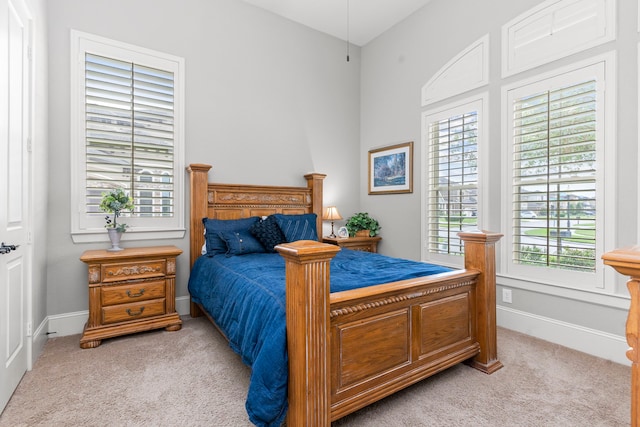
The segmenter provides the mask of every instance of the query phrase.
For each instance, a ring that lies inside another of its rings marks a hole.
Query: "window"
[[[608,154],[612,154],[613,138],[608,142],[605,122],[606,114],[605,65],[602,61],[551,76],[507,90],[508,128],[508,157],[506,161],[511,185],[507,202],[509,223],[508,229],[510,253],[508,264],[510,273],[545,281],[572,285],[589,283],[594,286],[602,287],[600,255],[604,246],[604,222],[605,208],[614,205],[605,203],[603,188],[606,172],[604,146],[608,143]]]
[[[79,166],[76,176],[72,176],[74,209],[73,232],[75,241],[94,241],[96,233],[104,234],[104,213],[98,209],[102,192],[110,188],[122,188],[134,199],[134,212],[122,214],[130,229],[127,234],[145,233],[140,238],[150,238],[154,232],[159,237],[180,237],[184,232],[182,181],[183,169],[182,80],[184,63],[182,59],[86,34],[73,31],[72,36],[72,51],[76,54],[72,76],[72,96],[73,162]]]
[[[426,177],[424,198],[426,211],[423,217],[423,227],[426,228],[423,259],[437,260],[446,263],[461,264],[464,251],[463,243],[457,235],[458,232],[475,230],[479,228],[480,207],[479,180],[479,148],[482,144],[484,124],[483,104],[484,98],[479,100],[467,101],[460,105],[439,111],[427,112],[423,115],[423,138],[426,156]]]
[[[502,27],[502,76],[506,77],[570,55],[611,41],[616,39],[616,0],[545,0],[516,17]]]

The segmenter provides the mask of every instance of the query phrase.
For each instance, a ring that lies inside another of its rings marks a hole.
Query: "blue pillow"
[[[226,243],[227,247],[226,255],[229,256],[240,255],[252,253],[262,253],[266,252],[262,244],[247,230],[241,230],[237,231],[224,231],[219,233],[219,237]]]
[[[248,231],[251,226],[257,222],[260,218],[256,216],[254,217],[230,220],[221,220],[217,219],[203,218],[203,222],[205,229],[206,255],[210,256],[227,253],[228,249],[226,242],[220,238],[219,233],[229,231]]]
[[[313,240],[317,241],[318,237],[316,223],[317,216],[314,212],[307,214],[292,215],[278,214],[274,214],[274,216],[288,243],[300,240]]]
[[[253,236],[257,238],[263,246],[267,252],[275,252],[274,246],[286,242],[286,238],[278,225],[274,216],[271,215],[266,218],[260,220],[253,225],[249,230]]]

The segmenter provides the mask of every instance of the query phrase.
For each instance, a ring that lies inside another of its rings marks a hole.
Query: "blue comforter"
[[[257,426],[279,426],[284,419],[287,407],[288,362],[286,345],[285,291],[284,259],[278,254],[267,254],[261,253],[229,257],[224,255],[202,256],[194,264],[189,281],[189,291],[193,300],[203,306],[227,337],[232,348],[252,370],[246,406],[250,420]],[[331,292],[335,292],[451,271],[445,267],[346,249],[342,249],[331,262]]]

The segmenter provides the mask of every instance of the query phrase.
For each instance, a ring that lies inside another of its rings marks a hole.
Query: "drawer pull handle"
[[[143,295],[145,291],[144,287],[143,289],[142,289],[138,292],[140,293],[132,294],[130,290],[128,290],[126,291],[126,295],[131,298],[134,298],[139,297]]]
[[[131,311],[131,309],[127,309],[126,311],[128,315],[133,317],[134,316],[138,316],[142,314],[144,310],[144,307],[141,307],[139,311],[134,313],[134,312]]]

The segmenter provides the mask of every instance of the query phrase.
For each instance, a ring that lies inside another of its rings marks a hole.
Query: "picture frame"
[[[368,153],[368,194],[386,194],[409,193],[413,193],[413,141],[403,143],[371,150]]]
[[[344,226],[343,226],[338,229],[337,236],[340,238],[348,238],[349,236],[349,234],[348,229]]]

